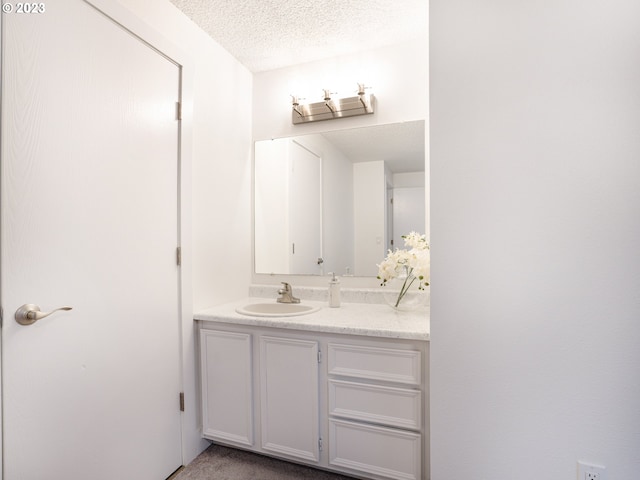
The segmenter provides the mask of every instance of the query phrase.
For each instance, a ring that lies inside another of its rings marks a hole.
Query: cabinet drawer
[[[336,375],[416,385],[420,385],[421,375],[421,351],[349,345],[330,343],[328,347],[328,374]]]
[[[372,385],[336,380],[329,380],[329,413],[332,415],[390,426],[417,430],[421,429],[421,394],[419,390]]]
[[[329,464],[377,475],[381,477],[397,480],[420,480],[422,460],[421,455],[421,436],[416,433],[401,431],[388,428],[365,425],[339,420],[329,420]]]

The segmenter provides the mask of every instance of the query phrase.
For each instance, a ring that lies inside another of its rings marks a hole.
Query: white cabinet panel
[[[329,380],[329,414],[348,418],[396,427],[418,430],[421,428],[421,409],[422,403],[421,392],[417,390],[334,380]]]
[[[337,344],[331,342],[328,347],[328,362],[329,374],[375,380],[401,383],[415,385],[419,385],[421,380],[421,355],[420,351]]]
[[[248,446],[253,445],[253,408],[252,369],[252,348],[251,335],[247,334],[203,329],[200,333],[201,349],[203,424],[203,435],[210,439],[226,441]]]
[[[313,341],[264,336],[260,338],[260,383],[261,407],[262,446],[264,450],[315,462],[319,461],[319,416],[318,343]]]
[[[204,437],[226,444],[240,446],[252,451],[325,469],[377,480],[427,480],[429,471],[428,448],[428,418],[426,378],[420,362],[428,356],[426,345],[419,342],[362,338],[240,325],[222,324],[215,329],[201,328]]]
[[[421,476],[421,435],[416,433],[337,420],[329,420],[329,461],[330,465],[351,469],[395,480],[419,480]]]

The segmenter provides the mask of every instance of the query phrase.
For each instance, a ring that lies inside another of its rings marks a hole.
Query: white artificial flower
[[[408,235],[404,235],[403,238],[405,242],[405,246],[411,247],[415,249],[429,249],[429,245],[426,241],[426,235],[421,235],[415,231],[411,231]]]
[[[382,280],[381,285],[385,286],[388,281],[401,275],[404,275],[411,280],[414,276],[419,282],[418,288],[422,289],[429,284],[430,278],[430,257],[429,246],[426,240],[426,236],[413,231],[403,237],[406,246],[412,248],[409,250],[403,249],[389,250],[387,256],[380,265],[378,263],[378,279]]]
[[[412,275],[413,275],[419,279],[421,284],[419,288],[429,284],[430,278],[430,255],[428,249],[413,249],[410,251],[411,255],[411,259],[409,266]]]

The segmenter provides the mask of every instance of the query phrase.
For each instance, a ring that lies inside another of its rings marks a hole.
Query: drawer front
[[[328,348],[328,367],[330,375],[335,375],[416,385],[420,385],[421,373],[421,351],[405,350],[329,343]]]
[[[329,464],[396,480],[420,480],[422,463],[421,452],[421,436],[415,433],[336,420],[329,420]]]
[[[421,429],[421,392],[416,390],[364,384],[337,380],[329,380],[329,411],[331,415],[390,426],[417,430]]]

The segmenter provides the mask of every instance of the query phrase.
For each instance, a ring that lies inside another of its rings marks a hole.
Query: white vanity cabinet
[[[429,467],[428,454],[427,374],[428,340],[390,338],[263,326],[258,322],[250,325],[219,321],[199,321],[202,386],[202,406],[203,436],[216,442],[365,479],[384,480],[427,480]]]

